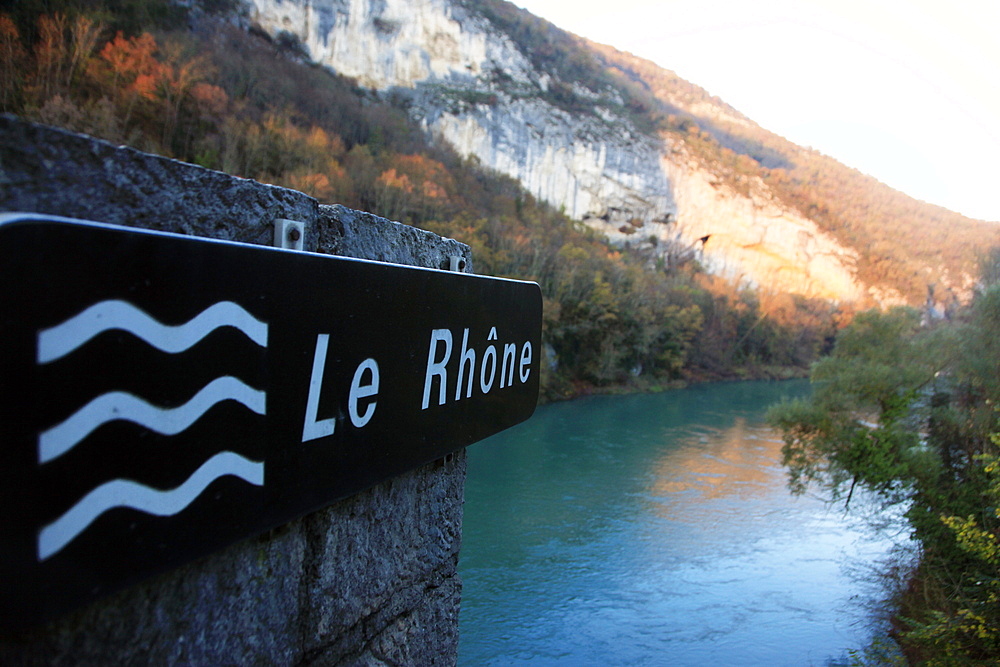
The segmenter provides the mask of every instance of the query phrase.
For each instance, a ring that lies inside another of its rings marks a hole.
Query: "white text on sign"
[[[532,345],[526,340],[520,347],[519,353],[517,343],[505,343],[499,353],[496,345],[489,341],[497,341],[497,327],[492,327],[487,338],[487,346],[483,349],[481,357],[477,355],[476,349],[469,344],[469,328],[463,329],[461,351],[456,358],[454,394],[455,402],[463,398],[469,398],[473,395],[474,381],[478,378],[478,387],[482,394],[488,394],[497,383],[500,389],[513,386],[515,378],[523,384],[530,378],[532,358]],[[422,401],[422,410],[430,406],[433,390],[434,378],[438,379],[437,404],[442,406],[447,402],[449,393],[448,369],[453,347],[453,335],[449,329],[435,329],[431,331]],[[499,370],[499,382],[497,376]]]

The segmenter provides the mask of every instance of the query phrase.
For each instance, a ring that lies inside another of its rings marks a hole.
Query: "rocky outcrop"
[[[440,138],[449,142],[463,155],[474,155],[484,164],[516,179],[535,197],[565,211],[570,217],[580,220],[603,220],[619,226],[635,219],[645,222],[666,218],[674,207],[669,181],[660,166],[658,149],[654,141],[622,126],[617,137],[612,136],[612,125],[589,119],[579,119],[538,99],[514,99],[499,93],[500,102],[478,105],[460,114],[451,113],[436,106],[424,111],[423,125]]]
[[[781,206],[760,179],[744,182],[739,192],[730,183],[698,164],[675,153],[673,157],[662,156],[663,169],[670,179],[678,215],[665,223],[635,224],[621,227],[608,223],[590,222],[614,242],[653,251],[659,248],[666,263],[697,260],[710,273],[723,276],[741,286],[776,292],[791,292],[810,297],[840,301],[866,298],[852,271],[857,259],[856,253],[836,243],[811,220]]]
[[[360,85],[380,91],[394,87],[411,88],[426,81],[449,82],[465,85],[491,73],[491,67],[497,67],[517,81],[530,81],[533,73],[529,62],[509,40],[492,30],[488,22],[449,0],[275,0],[252,0],[252,20],[273,34],[284,33],[294,36],[304,45],[314,60],[358,81]]]
[[[709,271],[762,290],[791,292],[813,297],[837,300],[855,300],[863,296],[852,271],[857,258],[856,253],[839,245],[812,221],[779,205],[761,181],[749,182],[746,193],[736,192],[713,174],[690,164],[686,167],[664,158],[665,169],[672,179],[678,204],[677,232],[685,245],[701,244],[702,262]]]
[[[484,17],[456,0],[252,0],[251,19],[271,34],[289,33],[300,41],[314,60],[373,89],[408,98],[410,113],[434,136],[493,169],[517,179],[531,194],[601,231],[617,244],[643,242],[663,259],[694,253],[706,268],[749,285],[839,300],[856,299],[862,292],[854,277],[854,255],[804,217],[779,205],[760,180],[739,193],[677,148],[637,130],[620,110],[622,101],[613,89],[594,91],[537,70],[517,44]],[[550,93],[558,85],[588,104],[588,113],[571,113],[554,101]]]

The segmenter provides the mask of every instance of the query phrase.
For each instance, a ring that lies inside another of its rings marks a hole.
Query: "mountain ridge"
[[[633,246],[662,260],[693,252],[708,269],[749,286],[862,303],[923,303],[930,292],[939,310],[967,297],[974,282],[974,246],[997,241],[996,230],[943,209],[915,201],[811,149],[800,147],[766,130],[717,97],[648,60],[572,35],[508,3],[432,0],[417,7],[397,1],[350,3],[253,0],[252,19],[273,36],[292,33],[316,61],[374,88],[405,98],[408,110],[430,134],[522,183],[532,193],[609,237],[615,244]],[[873,225],[901,225],[911,238],[929,237],[922,254],[895,247]],[[682,176],[698,184],[687,188],[685,210],[678,210],[674,189]],[[716,208],[707,197],[726,202],[729,211],[705,224],[706,212]],[[949,246],[960,246],[953,257],[934,257]],[[887,274],[886,259],[902,268]],[[887,207],[902,213],[885,215]]]

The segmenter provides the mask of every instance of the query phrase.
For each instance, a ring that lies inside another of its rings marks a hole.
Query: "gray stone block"
[[[433,233],[403,224],[389,221],[369,213],[336,205],[319,207],[318,252],[335,255],[345,255],[363,259],[447,270],[451,268],[450,258],[456,257],[465,262],[458,269],[464,272],[473,273],[471,251],[467,245],[451,239],[445,239]]]

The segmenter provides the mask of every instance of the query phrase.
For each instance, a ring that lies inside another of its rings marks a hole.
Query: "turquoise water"
[[[886,554],[891,544],[860,519],[814,497],[791,497],[780,461],[780,439],[761,422],[766,408],[783,397],[803,395],[810,390],[806,382],[714,384],[654,395],[588,398],[541,408],[530,421],[470,448],[460,571],[464,580],[460,625],[459,663],[463,665],[824,665],[865,644],[871,620],[863,602],[874,593],[857,577],[857,563],[873,563]]]

